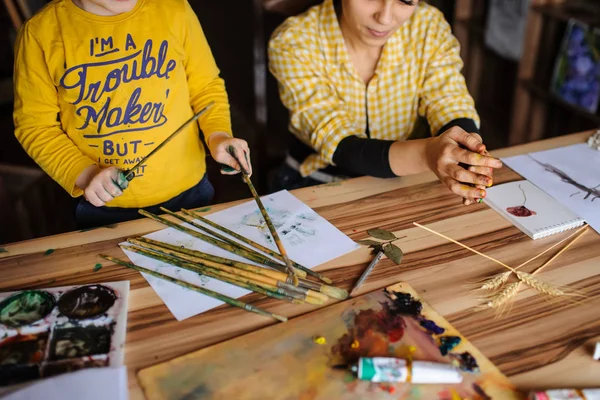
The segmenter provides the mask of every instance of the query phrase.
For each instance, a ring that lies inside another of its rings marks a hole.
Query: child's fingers
[[[114,196],[109,192],[107,190],[104,186],[100,186],[95,190],[95,194],[105,203],[109,202],[109,201],[113,200]]]
[[[241,145],[235,147],[235,153],[237,158],[241,164],[243,171],[247,172],[250,177],[252,173],[252,168],[249,159],[249,149],[247,149],[247,146],[241,146]]]
[[[240,166],[233,156],[226,152],[217,160],[222,164],[230,168],[221,168],[221,174],[228,175],[234,175],[240,172],[241,170]]]
[[[86,189],[85,193],[85,197],[87,201],[91,204],[96,207],[99,207],[104,206],[105,202],[100,199],[95,192],[95,191],[90,188],[91,189]]]
[[[102,186],[106,193],[112,197],[113,198],[120,196],[123,192],[122,191],[115,181],[111,181],[107,182],[103,182]]]

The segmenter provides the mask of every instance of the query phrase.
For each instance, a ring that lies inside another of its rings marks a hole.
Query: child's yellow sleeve
[[[216,103],[199,119],[200,127],[207,139],[214,132],[224,132],[231,135],[230,107],[224,81],[219,76],[219,71],[198,19],[188,2],[186,0],[186,36],[184,40],[184,46],[186,54],[185,67],[188,82],[190,97],[190,103],[195,113],[199,111],[211,101]]]
[[[52,178],[74,197],[81,195],[83,191],[75,186],[76,179],[86,168],[94,164],[93,160],[85,156],[61,128],[57,89],[54,85],[46,65],[44,52],[38,41],[25,25],[21,30],[17,39],[15,51],[14,82],[15,99],[14,104],[14,110],[15,136],[32,159]]]

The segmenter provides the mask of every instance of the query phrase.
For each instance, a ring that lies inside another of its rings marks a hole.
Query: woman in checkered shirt
[[[440,11],[422,2],[406,0],[326,0],[301,15],[289,18],[274,32],[269,44],[269,63],[271,71],[278,81],[281,100],[290,113],[290,129],[293,135],[288,155],[271,189],[290,189],[364,175],[387,178],[432,170],[447,187],[469,204],[485,197],[485,188],[492,185],[492,169],[501,167],[501,162],[489,156],[479,134],[479,118],[461,72],[463,64],[459,54],[459,44]]]

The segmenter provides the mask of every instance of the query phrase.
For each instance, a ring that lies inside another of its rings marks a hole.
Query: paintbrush
[[[185,288],[195,291],[224,302],[230,305],[265,316],[273,318],[282,322],[286,322],[287,318],[267,311],[258,307],[204,288],[196,286],[180,280],[133,264],[107,255],[100,254],[100,257],[112,262],[153,276],[158,278],[178,285]]]
[[[153,252],[146,252],[141,250],[135,246],[123,247],[122,248],[154,259],[187,270],[243,288],[269,297],[294,303],[295,304],[302,304],[306,303],[320,305],[325,302],[306,295],[291,291],[287,291],[274,285],[256,281],[238,275],[199,266]]]
[[[168,251],[186,254],[198,258],[193,261],[203,262],[203,260],[212,261],[229,266],[272,277],[283,282],[287,282],[288,277],[285,273],[268,269],[250,264],[240,262],[212,255],[195,250],[182,247],[141,237],[136,239],[128,239],[128,242],[133,244],[153,250],[160,251],[166,254],[172,254]],[[347,298],[349,294],[345,290],[335,287],[305,280],[300,278],[299,286],[319,292],[333,298],[342,300]]]
[[[249,239],[202,216],[192,210],[181,209],[181,212],[196,219],[233,237],[263,252],[280,261],[284,261],[283,257],[279,254],[271,249]],[[313,276],[327,284],[331,284],[332,280],[326,277],[321,274],[299,264],[292,260],[290,260],[295,268],[304,271],[309,275]]]
[[[383,257],[384,253],[383,249],[380,249],[375,256],[371,262],[365,270],[359,279],[350,293],[349,296],[352,297],[353,295],[362,284],[372,270],[377,264],[381,259]]]
[[[251,252],[244,248],[241,248],[241,245],[235,246],[203,234],[195,230],[187,228],[164,218],[141,209],[137,211],[142,215],[161,223],[165,225],[186,233],[194,237],[202,240],[213,245],[257,263],[263,265],[285,272],[287,272],[286,267],[272,260],[267,257],[256,252]],[[306,273],[303,271],[298,271],[298,277],[306,277]]]
[[[178,214],[167,209],[163,207],[159,208],[164,212],[205,232],[211,235],[224,242],[260,257],[266,257],[253,249],[245,246],[211,229],[199,224],[195,222],[193,217],[185,215]],[[303,271],[298,271],[298,275],[303,278],[306,277],[307,273]],[[290,282],[293,283],[294,281],[290,276]],[[271,262],[275,262],[274,260]]]
[[[180,255],[187,255],[193,257],[195,261],[202,262],[210,262],[210,261],[224,265],[271,277],[285,282],[287,275],[283,272],[270,269],[228,259],[223,257],[215,256],[195,250],[182,247],[166,243],[144,238],[140,238],[136,239],[128,239],[128,242],[135,245],[153,250],[162,252],[166,254],[176,253]]]
[[[242,166],[242,164],[238,158],[233,147],[229,146],[227,150],[230,155],[237,161],[242,171],[242,178],[247,185],[267,225],[272,237],[275,242],[293,280],[295,285],[298,285],[297,269],[293,267],[285,249],[273,224],[263,204],[250,179],[248,171]]]
[[[294,298],[294,294],[302,296],[301,299],[312,304],[323,304],[329,299],[326,295],[281,282],[274,279],[240,270],[236,271],[235,269],[190,262],[188,260],[165,254],[140,248],[136,246],[128,246],[123,248],[130,251],[146,256],[150,257],[162,262],[221,280],[222,277],[269,289],[281,294],[287,295]]]
[[[223,272],[236,275],[254,281],[254,283],[263,282],[279,287],[285,290],[289,290],[321,299],[324,302],[328,300],[328,296],[322,293],[290,284],[272,277],[210,261],[204,260],[199,258],[174,251],[166,250],[152,250],[141,248],[138,246],[129,246],[127,249],[152,257],[151,253],[158,253],[163,259],[168,259],[174,262],[182,262],[190,264],[194,267],[203,268],[208,268],[215,270],[219,273]],[[286,275],[284,279],[288,277]]]
[[[123,176],[127,181],[131,181],[135,176],[135,172],[139,167],[143,165],[155,154],[176,136],[186,128],[190,124],[198,119],[203,114],[213,105],[214,105],[214,101],[211,102],[185,122],[147,155],[144,157],[129,170],[122,171]]]

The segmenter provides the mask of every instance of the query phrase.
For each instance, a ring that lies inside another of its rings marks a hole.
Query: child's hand
[[[212,158],[219,163],[227,165],[234,169],[234,171],[229,172],[221,170],[221,173],[231,175],[241,172],[241,168],[245,169],[251,176],[252,172],[252,167],[250,161],[250,152],[247,142],[241,139],[234,138],[223,132],[219,132],[211,134],[207,140],[207,142]],[[238,159],[242,163],[241,167],[235,159],[229,153],[227,148],[232,146]]]
[[[88,202],[97,207],[104,206],[106,203],[123,194],[123,190],[127,187],[128,183],[119,169],[115,167],[103,168],[96,166],[94,170],[90,171],[90,178],[86,186],[81,188],[84,190],[84,196]]]
[[[452,192],[466,199],[465,204],[486,196],[485,188],[492,184],[492,170],[502,166],[501,161],[489,156],[485,151],[485,146],[481,143],[480,138],[466,132],[459,127],[453,127],[439,136],[431,140],[427,150],[427,161],[430,168]],[[461,167],[460,162],[472,167],[468,169]]]

